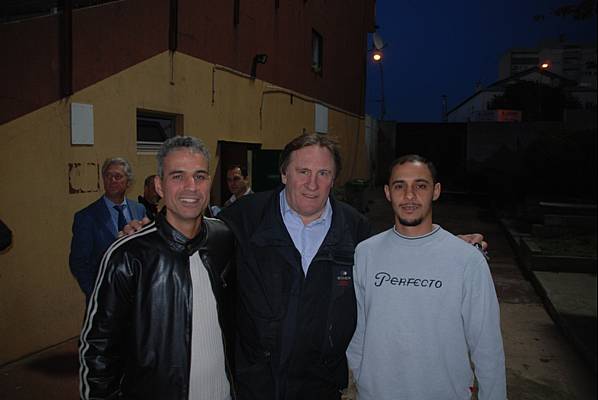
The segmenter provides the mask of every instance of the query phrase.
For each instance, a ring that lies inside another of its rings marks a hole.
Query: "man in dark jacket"
[[[280,169],[284,188],[246,196],[238,200],[235,207],[227,208],[219,215],[231,228],[237,240],[238,307],[237,318],[236,375],[238,399],[323,399],[340,399],[342,388],[346,387],[348,372],[345,353],[355,328],[356,308],[352,279],[354,247],[370,235],[370,227],[366,219],[346,204],[335,201],[329,194],[340,169],[340,155],[337,144],[325,135],[301,135],[289,143],[283,150]]]
[[[164,143],[158,155],[158,175],[156,187],[165,204],[165,213],[158,214],[156,220],[137,233],[117,240],[107,251],[100,265],[98,276],[90,301],[80,339],[80,394],[82,399],[126,399],[193,400],[197,399],[226,400],[233,398],[231,355],[229,351],[233,348],[230,283],[234,283],[233,270],[234,238],[222,221],[202,217],[210,194],[209,154],[206,147],[197,139],[189,137],[174,137]]]
[[[155,182],[156,175],[150,175],[145,178],[144,183],[144,191],[143,195],[138,195],[138,202],[144,206],[146,211],[146,215],[149,219],[153,221],[158,213],[158,204],[160,200],[160,197],[156,191]]]

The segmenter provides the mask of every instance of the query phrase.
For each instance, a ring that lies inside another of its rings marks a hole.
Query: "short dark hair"
[[[341,158],[339,145],[336,140],[326,135],[315,133],[311,134],[303,134],[295,138],[285,146],[280,156],[279,169],[282,174],[286,173],[286,170],[290,161],[291,154],[295,151],[310,146],[314,146],[316,145],[328,149],[333,157],[335,166],[334,177],[336,178],[339,174],[342,166],[341,163]]]
[[[389,168],[389,176],[392,176],[392,172],[395,167],[399,165],[402,165],[409,162],[413,163],[415,162],[419,162],[427,166],[431,174],[434,184],[438,182],[438,177],[436,168],[433,163],[429,160],[419,155],[415,154],[408,154],[400,157],[394,160],[391,164]]]
[[[240,169],[241,173],[241,174],[245,179],[248,175],[247,167],[244,166],[240,164],[232,164],[227,167],[226,172],[227,172],[234,169]]]
[[[144,185],[145,187],[149,187],[154,182],[154,178],[156,177],[155,173],[154,175],[150,175],[146,177],[144,181]]]
[[[164,178],[163,173],[164,172],[163,167],[164,160],[169,153],[176,150],[187,149],[192,153],[202,154],[208,162],[208,167],[209,165],[210,157],[209,150],[201,140],[197,138],[189,136],[175,136],[168,139],[162,144],[156,157],[157,159],[157,170],[159,178]]]

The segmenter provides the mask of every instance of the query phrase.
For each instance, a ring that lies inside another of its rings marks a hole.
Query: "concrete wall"
[[[0,198],[0,216],[13,232],[13,246],[0,257],[0,365],[77,335],[80,329],[84,310],[84,298],[68,268],[68,256],[73,213],[100,197],[102,190],[97,170],[105,157],[119,155],[132,161],[137,180],[129,192],[131,198],[142,192],[143,177],[155,171],[154,155],[136,154],[136,110],[143,109],[184,115],[184,133],[201,137],[215,154],[218,140],[262,143],[262,148],[280,149],[288,140],[304,131],[314,132],[314,107],[317,100],[258,79],[252,80],[242,74],[184,54],[164,52],[77,92],[69,98],[54,102],[0,126],[0,136],[4,144],[0,147],[0,185],[4,194]],[[344,171],[338,183],[352,177],[368,178],[363,118],[330,105],[328,134],[338,136],[343,147]],[[95,141],[93,146],[74,146],[70,144],[70,106],[72,102],[93,104]],[[90,192],[71,193],[72,186],[87,188]],[[218,161],[216,156],[211,166],[212,173],[216,170]],[[80,165],[74,174],[70,168],[74,165]]]
[[[396,130],[396,157],[415,153],[432,160],[437,168],[439,179],[443,186],[444,191],[464,190],[467,124],[461,123],[397,123]]]
[[[563,192],[576,196],[592,197],[595,192],[585,181],[593,183],[596,160],[596,130],[586,125],[578,126],[557,122],[511,123],[501,122],[437,123],[397,123],[388,121],[383,124],[378,138],[379,150],[377,160],[381,168],[376,184],[385,184],[385,169],[394,157],[410,153],[416,153],[431,159],[437,165],[444,190],[470,191],[497,194],[503,197],[523,197],[527,194],[543,194],[563,197]],[[396,140],[391,142],[386,136],[396,127]],[[560,182],[571,182],[566,185]]]
[[[391,163],[396,157],[398,143],[396,142],[397,138],[397,125],[396,121],[382,121],[378,120],[377,129],[378,129],[376,137],[377,141],[376,150],[377,148],[376,168],[375,185],[383,185],[388,183],[389,172],[388,168]]]
[[[467,124],[467,161],[471,168],[471,163],[483,163],[494,168],[499,168],[508,171],[517,172],[519,167],[518,159],[528,146],[545,132],[552,131],[559,131],[563,129],[562,123],[558,122],[509,123],[493,122],[478,122]],[[517,158],[500,158],[507,154],[516,154]]]
[[[444,190],[479,192],[490,194],[493,200],[513,204],[518,201],[523,201],[528,196],[543,196],[547,199],[596,199],[596,186],[588,183],[596,181],[596,129],[584,125],[580,127],[558,122],[509,123],[505,122],[435,123],[397,123],[396,154],[417,153],[433,160],[437,167]]]

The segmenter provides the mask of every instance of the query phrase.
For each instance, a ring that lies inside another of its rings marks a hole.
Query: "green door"
[[[264,191],[276,188],[281,183],[279,170],[278,167],[281,150],[267,150],[257,149],[252,152],[252,188],[254,192]]]

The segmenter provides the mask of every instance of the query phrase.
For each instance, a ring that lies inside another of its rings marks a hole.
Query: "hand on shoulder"
[[[128,224],[123,227],[123,230],[118,233],[118,237],[127,236],[132,234],[140,230],[146,225],[152,221],[146,216],[141,220],[131,220]]]

